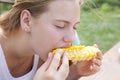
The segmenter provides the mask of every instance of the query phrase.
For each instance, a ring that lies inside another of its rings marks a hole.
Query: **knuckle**
[[[68,69],[69,65],[68,63],[63,63],[62,65],[67,69]]]
[[[55,80],[54,74],[51,72],[47,72],[46,76],[46,80]]]
[[[68,68],[69,66],[69,61],[64,61],[63,59],[62,64],[62,65]]]
[[[60,79],[61,77],[62,79],[60,80],[65,80],[67,78],[68,74],[67,70],[66,72],[62,73],[58,76],[56,77]]]
[[[53,65],[54,64],[55,65],[59,65],[60,59],[59,58],[55,58],[54,61]]]
[[[60,73],[61,73],[61,77],[62,76],[68,75],[69,71],[69,66],[67,65],[62,65]]]
[[[56,62],[60,60],[60,58],[61,57],[57,56],[55,57],[54,58],[54,59]]]

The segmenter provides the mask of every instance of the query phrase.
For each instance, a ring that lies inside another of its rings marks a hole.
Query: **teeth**
[[[68,52],[68,56],[69,60],[71,60],[73,62],[82,61],[87,60],[91,60],[92,58],[97,56],[96,53],[100,51],[99,49],[92,46],[85,46],[87,47],[83,46],[72,46],[68,48],[62,48],[63,52]],[[58,49],[54,49],[56,50],[53,50],[53,54],[55,54]]]

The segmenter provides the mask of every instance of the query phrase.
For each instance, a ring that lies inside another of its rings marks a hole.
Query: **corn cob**
[[[68,48],[62,48],[63,53],[64,52],[67,52],[68,54],[68,59],[73,62],[77,62],[82,61],[88,60],[87,61],[92,59],[93,58],[97,56],[96,52],[97,53],[99,51],[101,51],[97,48],[92,46],[72,46]],[[55,54],[58,49],[55,49],[55,51],[54,49],[52,53]]]

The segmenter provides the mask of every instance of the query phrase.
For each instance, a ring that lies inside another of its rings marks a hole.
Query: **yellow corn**
[[[81,61],[90,60],[98,55],[96,53],[101,50],[98,49],[98,48],[91,46],[72,46],[68,48],[62,48],[63,52],[67,52],[68,54],[68,59],[72,61],[72,62],[76,62],[79,61],[77,62]],[[55,49],[55,51],[54,49],[52,53],[55,54],[58,49]]]

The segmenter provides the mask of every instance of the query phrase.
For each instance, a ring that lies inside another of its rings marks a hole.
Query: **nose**
[[[64,42],[71,44],[75,41],[75,32],[73,31],[69,32],[68,31],[64,37]]]

